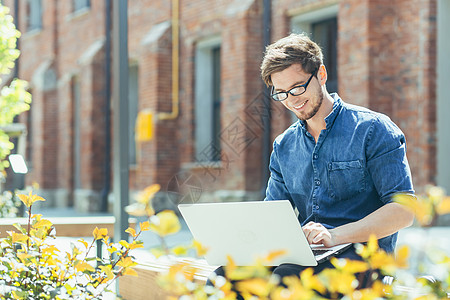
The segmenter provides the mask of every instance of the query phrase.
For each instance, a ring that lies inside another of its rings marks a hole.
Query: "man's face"
[[[316,76],[314,76],[303,94],[296,96],[289,94],[287,99],[281,102],[286,108],[290,110],[301,120],[306,121],[314,117],[320,108],[323,101],[323,92]],[[296,86],[304,84],[307,82],[311,75],[303,71],[300,64],[295,64],[281,71],[271,74],[271,78],[274,88],[274,93],[281,92],[285,92]]]

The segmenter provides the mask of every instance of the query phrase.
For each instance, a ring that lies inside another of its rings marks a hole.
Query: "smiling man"
[[[333,246],[345,243],[358,243],[367,242],[372,233],[377,236],[381,248],[388,252],[394,252],[398,230],[411,225],[413,221],[413,214],[399,204],[392,202],[392,196],[398,192],[414,194],[410,171],[406,155],[406,143],[404,134],[388,117],[365,108],[345,103],[336,93],[330,95],[326,89],[327,73],[320,47],[305,35],[292,34],[267,47],[261,67],[261,74],[264,81],[271,89],[271,99],[280,102],[297,116],[298,120],[275,140],[269,166],[271,173],[266,192],[266,201],[288,199],[299,212],[299,220],[310,244],[323,244],[327,246]],[[274,273],[280,276],[297,275],[304,269],[300,265],[284,264],[275,268]],[[339,256],[348,258],[359,259],[353,247]],[[316,267],[316,272],[332,266],[328,261]]]

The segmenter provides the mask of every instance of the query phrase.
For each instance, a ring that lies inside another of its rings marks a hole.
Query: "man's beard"
[[[324,95],[322,89],[319,89],[318,94],[318,101],[315,103],[310,103],[314,106],[310,107],[313,109],[305,115],[303,117],[302,115],[300,116],[296,115],[298,116],[296,117],[302,121],[306,121],[314,117],[320,108],[322,104]]]

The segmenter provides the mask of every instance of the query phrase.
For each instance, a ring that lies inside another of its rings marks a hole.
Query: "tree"
[[[20,52],[16,46],[17,39],[20,37],[20,33],[15,27],[12,16],[9,13],[9,8],[4,6],[0,2],[0,88],[1,86],[0,95],[0,179],[6,176],[5,169],[9,167],[9,163],[6,159],[14,148],[14,144],[10,140],[10,138],[5,129],[8,125],[12,124],[16,116],[30,108],[31,99],[31,95],[27,90],[27,82],[16,78],[11,79],[10,71],[14,68],[16,59],[19,57]],[[9,85],[2,83],[6,79],[10,81]]]

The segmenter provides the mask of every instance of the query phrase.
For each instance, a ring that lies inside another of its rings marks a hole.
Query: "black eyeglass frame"
[[[274,89],[274,87],[273,85],[271,89],[271,93],[270,97],[275,101],[283,101],[287,99],[288,98],[288,94],[290,94],[293,96],[297,96],[301,95],[306,92],[308,86],[312,79],[316,74],[317,70],[315,70],[311,75],[305,84],[299,85],[297,85],[293,87],[289,90],[285,92],[283,92],[273,93]],[[292,91],[299,88],[302,87],[305,89],[302,92],[298,93],[293,93]],[[279,96],[281,95],[285,95],[286,96],[282,99],[278,99],[280,98]]]

